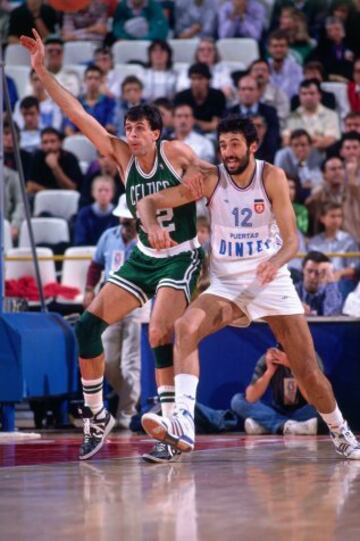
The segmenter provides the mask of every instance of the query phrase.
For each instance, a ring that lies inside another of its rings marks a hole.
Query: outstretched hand
[[[156,225],[149,228],[148,235],[149,242],[152,247],[157,250],[165,249],[170,248],[177,245],[177,244],[170,236],[167,230],[164,229]]]
[[[22,46],[26,48],[29,52],[31,56],[31,64],[33,69],[37,71],[44,67],[45,61],[45,50],[44,45],[40,36],[36,29],[33,28],[32,30],[34,38],[28,36],[22,35],[20,38],[20,42]]]

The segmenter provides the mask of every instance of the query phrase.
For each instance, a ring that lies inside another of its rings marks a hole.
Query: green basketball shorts
[[[183,291],[188,303],[190,303],[192,294],[196,286],[204,256],[203,248],[197,248],[190,251],[183,252],[177,255],[164,258],[158,258],[149,256],[144,254],[135,246],[129,259],[116,271],[112,271],[109,276],[108,282],[119,286],[135,296],[142,305],[152,298],[160,288],[167,287]]]

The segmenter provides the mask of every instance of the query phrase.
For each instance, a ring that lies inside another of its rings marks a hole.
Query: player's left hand
[[[258,265],[256,272],[257,279],[259,280],[261,285],[264,285],[269,283],[275,279],[278,269],[278,268],[274,263],[269,260],[264,262],[263,262]]]
[[[155,249],[158,250],[169,248],[177,245],[177,242],[172,239],[171,238],[167,230],[162,228],[159,226],[152,226],[148,232],[148,237],[150,245]]]

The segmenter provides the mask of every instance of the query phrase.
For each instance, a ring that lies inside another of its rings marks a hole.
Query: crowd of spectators
[[[258,131],[259,145],[257,156],[283,168],[287,176],[296,215],[301,251],[314,253],[357,252],[360,244],[360,35],[360,2],[356,0],[275,0],[271,3],[260,0],[197,0],[193,2],[150,0],[91,1],[86,9],[73,13],[59,14],[44,0],[26,0],[22,2],[1,1],[0,30],[4,43],[17,44],[21,34],[31,35],[31,28],[35,26],[44,39],[47,68],[108,131],[120,137],[124,137],[123,120],[129,108],[140,103],[154,103],[159,107],[164,123],[163,138],[181,140],[190,145],[202,159],[217,163],[216,130],[219,120],[227,114],[236,113],[252,119]],[[123,190],[115,164],[100,156],[90,163],[84,163],[62,143],[64,139],[77,133],[77,128],[48,96],[35,72],[30,70],[26,95],[19,100],[19,90],[11,78],[7,78],[30,203],[39,191],[48,189],[75,190],[80,193],[78,214],[72,221],[72,242],[77,245],[96,244],[105,229],[114,226],[112,210]],[[13,240],[16,245],[23,216],[13,141],[8,120],[4,119],[4,157],[6,168],[6,217],[10,221]],[[334,283],[341,295],[341,304],[334,313],[341,313],[341,305],[358,280],[360,265],[358,257],[332,257],[327,273],[321,273],[320,288]],[[114,63],[112,45],[120,40],[149,40],[146,62],[131,63],[135,72],[123,75]],[[236,67],[219,53],[218,39],[249,38],[257,41],[260,56],[246,65]],[[92,61],[78,70],[64,62],[64,45],[76,41],[92,41],[95,45]],[[198,38],[192,63],[175,63],[170,38],[180,40]],[[291,266],[304,292],[307,266],[295,259]]]

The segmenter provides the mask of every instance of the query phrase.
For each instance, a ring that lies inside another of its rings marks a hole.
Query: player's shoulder
[[[285,177],[285,173],[283,169],[268,162],[264,162],[263,173],[263,177],[264,181],[270,181],[275,178],[280,178],[284,179]]]

